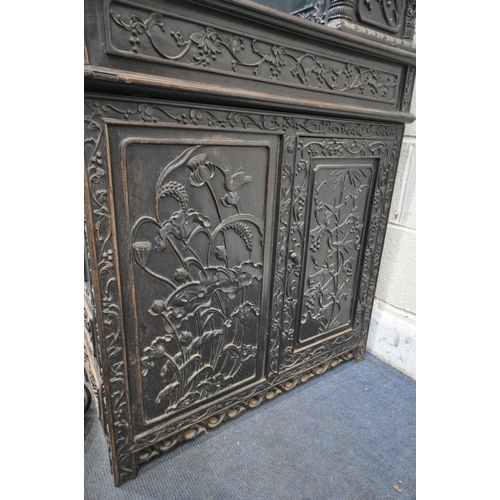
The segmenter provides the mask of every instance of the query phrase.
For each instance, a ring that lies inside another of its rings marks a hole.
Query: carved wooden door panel
[[[266,331],[269,309],[275,202],[279,170],[279,141],[277,136],[253,132],[216,131],[174,126],[109,124],[108,129],[109,149],[118,245],[120,249],[119,260],[124,307],[124,324],[130,369],[130,391],[137,404],[132,407],[135,432],[145,432],[152,424],[182,416],[197,408],[257,383],[265,377]]]
[[[327,137],[297,134],[294,175],[290,175],[290,194],[285,204],[290,203],[290,218],[285,226],[289,232],[287,266],[283,268],[283,317],[277,309],[275,325],[281,325],[281,352],[278,372],[287,371],[309,360],[347,350],[366,341],[382,244],[384,236],[398,155],[398,132],[392,127],[368,127],[362,124],[350,123],[333,130]]]

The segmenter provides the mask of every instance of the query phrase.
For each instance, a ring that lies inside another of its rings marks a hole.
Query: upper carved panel
[[[294,13],[296,15],[316,23],[327,25],[334,28],[355,32],[375,38],[381,41],[397,45],[397,38],[412,40],[415,32],[416,0],[359,0],[355,2],[351,0],[314,0],[313,4]],[[382,37],[380,32],[367,29],[368,26],[391,34]],[[412,46],[402,44],[406,49]],[[275,8],[279,8],[278,2]]]
[[[112,1],[109,7],[109,28],[110,52],[151,61],[180,65],[205,71],[235,75],[241,77],[311,89],[385,103],[393,103],[397,95],[399,83],[398,74],[367,63],[301,50],[288,44],[280,44],[261,38],[207,24],[181,18],[173,14],[143,9]]]
[[[404,8],[404,0],[363,0],[358,2],[358,14],[361,20],[366,23],[388,31],[396,33],[400,30],[405,15]]]

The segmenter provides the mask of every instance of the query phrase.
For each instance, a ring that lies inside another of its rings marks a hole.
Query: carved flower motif
[[[191,208],[186,211],[180,211],[174,212],[168,221],[164,222],[160,230],[159,238],[158,236],[155,240],[156,246],[156,251],[159,252],[165,249],[167,236],[171,234],[177,239],[185,242],[189,237],[196,227],[198,225],[206,228],[211,226],[211,221],[209,217],[207,217]]]
[[[193,339],[193,335],[191,332],[185,331],[181,331],[179,334],[179,339],[181,344],[185,346],[189,345]]]
[[[189,278],[189,274],[186,269],[182,268],[178,268],[180,269],[176,269],[174,277],[175,280],[182,283],[187,281]]]
[[[165,307],[165,302],[161,300],[154,300],[153,304],[150,306],[149,313],[154,316],[158,316],[159,315],[164,311]]]
[[[203,186],[206,182],[214,177],[215,173],[215,164],[206,161],[206,154],[199,154],[190,159],[186,166],[193,172],[190,176],[190,183],[192,186],[199,187]]]

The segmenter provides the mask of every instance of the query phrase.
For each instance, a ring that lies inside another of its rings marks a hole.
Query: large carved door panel
[[[124,307],[124,323],[127,341],[132,398],[139,403],[132,408],[136,432],[140,432],[165,419],[183,418],[186,414],[257,383],[265,377],[266,339],[271,283],[272,242],[275,216],[274,199],[279,170],[279,136],[249,132],[217,132],[188,128],[109,124],[108,129],[111,175],[114,180],[114,204],[119,248],[128,249],[120,253],[120,262],[123,301],[132,307]]]

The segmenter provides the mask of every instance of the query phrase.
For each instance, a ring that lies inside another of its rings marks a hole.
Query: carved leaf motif
[[[227,256],[227,252],[224,246],[221,245],[216,247],[215,255],[217,259],[221,260],[225,260]]]
[[[260,316],[260,310],[253,304],[249,302],[245,302],[244,304],[238,306],[231,314],[228,320],[223,324],[227,327],[231,326],[233,322],[233,318],[237,318],[243,324],[247,323],[251,312],[256,316]]]
[[[188,353],[196,349],[218,337],[222,334],[222,330],[210,330],[204,333],[199,337],[193,340],[193,341],[190,345],[187,350]]]
[[[224,227],[221,231],[225,231],[229,229],[233,229],[235,233],[243,239],[246,247],[251,252],[253,245],[252,233],[248,225],[243,222],[234,222]]]
[[[187,331],[182,331],[179,333],[179,337],[181,345],[186,346],[190,344],[193,338],[193,334],[191,332]]]
[[[199,48],[204,50],[204,52],[209,53],[221,53],[220,39],[220,35],[211,28],[206,27],[204,31],[197,32],[192,34],[190,38]]]
[[[257,356],[257,347],[255,346],[247,345],[243,345],[241,349],[240,358],[239,357],[239,362],[244,362],[248,360]]]
[[[211,219],[203,214],[198,212],[191,208],[186,211],[178,211],[173,213],[169,220],[164,222],[159,232],[159,237],[155,238],[156,247],[156,251],[160,252],[166,248],[167,235],[172,235],[177,239],[186,242],[197,226],[201,226],[207,228],[211,226]]]
[[[238,52],[244,49],[244,42],[242,37],[238,36],[233,36],[235,37],[230,37],[229,43],[232,51],[234,52]]]

